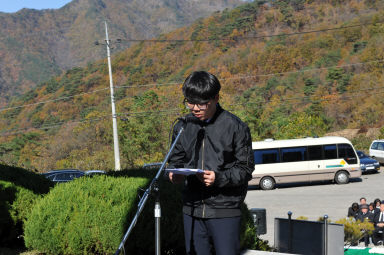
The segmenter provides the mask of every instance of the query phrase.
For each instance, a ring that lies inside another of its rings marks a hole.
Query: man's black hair
[[[366,202],[366,198],[364,197],[362,197],[361,196],[360,201],[364,199]]]
[[[193,103],[206,103],[210,100],[214,98],[220,92],[221,86],[219,81],[216,76],[205,71],[195,71],[187,77],[183,85],[182,89],[184,96],[188,102]]]

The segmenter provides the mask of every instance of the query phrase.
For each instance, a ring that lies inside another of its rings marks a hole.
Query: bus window
[[[338,154],[339,154],[338,158],[342,158],[349,164],[357,164],[357,158],[353,149],[350,144],[338,144]]]
[[[324,145],[324,158],[327,159],[337,159],[337,151],[335,143],[334,145]]]
[[[254,150],[254,156],[255,164],[263,164],[274,163],[278,163],[280,162],[279,155],[279,150],[277,149],[265,149],[263,150]]]
[[[308,159],[311,160],[321,160],[322,158],[322,146],[320,145],[318,146],[309,146],[308,149]]]
[[[307,148],[305,147],[293,147],[291,148],[283,148],[281,149],[282,157],[282,162],[291,162],[302,161],[306,160],[306,154]]]

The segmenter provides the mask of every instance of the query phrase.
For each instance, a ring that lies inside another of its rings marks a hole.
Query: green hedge
[[[26,218],[27,215],[31,210],[36,200],[41,197],[41,194],[46,194],[53,185],[53,183],[40,175],[23,169],[0,164],[0,246],[3,247],[23,246],[23,239],[21,238],[23,234],[23,222]]]
[[[58,185],[47,195],[36,203],[25,224],[25,243],[28,248],[51,254],[114,254],[137,209],[138,198],[137,191],[147,187],[156,172],[144,169],[123,171],[106,176],[95,176],[91,178],[82,178],[63,184]],[[161,221],[161,249],[166,254],[185,254],[182,217],[181,187],[162,180],[160,182],[162,216]],[[126,243],[125,250],[127,254],[150,254],[154,252],[154,200],[150,197],[138,221]],[[266,248],[265,243],[255,239],[255,231],[250,214],[246,212],[243,223],[243,232],[241,240],[243,248]],[[246,206],[242,209],[247,212]]]

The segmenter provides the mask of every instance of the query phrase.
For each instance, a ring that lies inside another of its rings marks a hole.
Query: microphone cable
[[[171,140],[171,139],[173,132],[174,127],[177,121],[178,121],[182,118],[180,117],[177,118],[171,123],[169,131],[168,143],[167,150],[168,151],[170,150]]]

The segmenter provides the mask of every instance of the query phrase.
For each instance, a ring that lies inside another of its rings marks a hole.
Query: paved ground
[[[353,202],[359,202],[359,197],[366,197],[368,202],[372,202],[376,198],[384,199],[384,168],[382,167],[378,174],[367,174],[357,179],[352,179],[350,183],[345,185],[338,185],[330,182],[281,185],[274,190],[266,191],[261,190],[256,187],[250,187],[246,199],[249,208],[265,208],[267,215],[267,234],[259,236],[264,240],[268,240],[272,247],[274,243],[274,218],[278,217],[287,218],[287,212],[291,210],[293,220],[300,216],[306,216],[310,220],[316,220],[327,213],[331,222],[346,217],[348,209]]]

